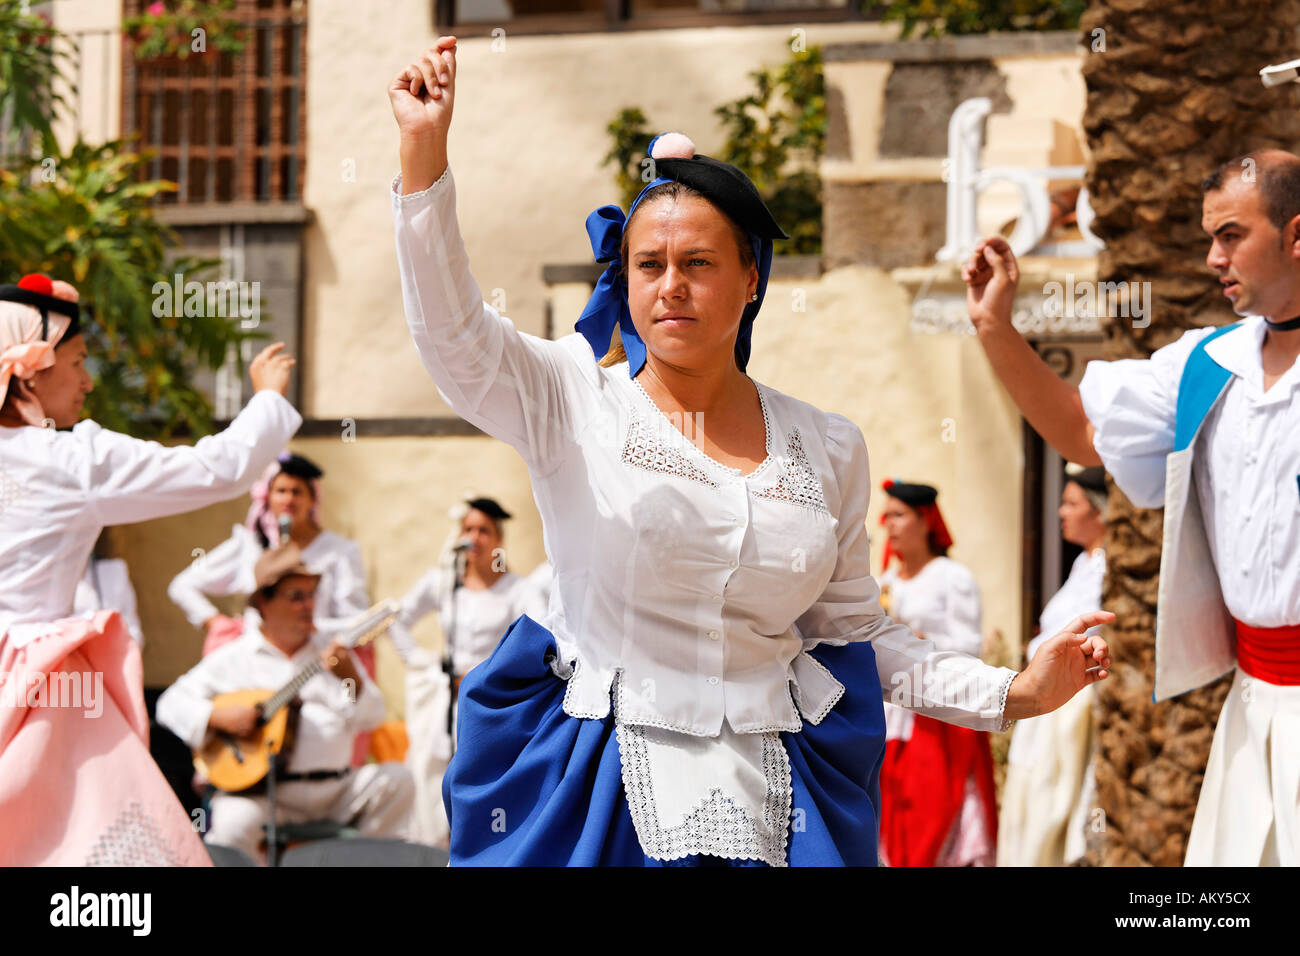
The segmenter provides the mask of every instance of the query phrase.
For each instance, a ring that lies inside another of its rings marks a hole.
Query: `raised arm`
[[[402,174],[392,194],[396,247],[407,323],[421,360],[444,398],[465,420],[515,447],[536,470],[544,474],[557,462],[566,437],[574,432],[570,424],[572,390],[583,387],[584,371],[565,344],[520,333],[511,322],[485,303],[471,272],[457,221],[455,182],[447,160],[447,142],[456,80],[455,39],[444,36],[437,45],[393,79],[388,92],[401,137],[400,155]],[[595,364],[587,351],[586,374],[594,381]]]
[[[969,314],[992,368],[1030,425],[1065,459],[1084,465],[1101,465],[1102,461],[1093,447],[1093,433],[1078,388],[1059,378],[1012,325],[1012,307],[1019,280],[1018,264],[1005,239],[994,237],[980,241],[961,273],[968,286],[967,302]]]
[[[129,523],[181,513],[233,498],[246,491],[259,474],[272,462],[301,424],[301,416],[285,398],[293,359],[281,353],[282,342],[265,348],[249,367],[256,393],[239,415],[219,434],[204,437],[193,446],[168,447],[95,427],[84,431],[89,452],[81,460],[68,462],[65,470],[77,475],[92,519],[102,526]]]

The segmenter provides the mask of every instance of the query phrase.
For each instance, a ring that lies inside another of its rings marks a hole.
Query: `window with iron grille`
[[[209,41],[206,51],[142,60],[135,58],[136,39],[124,35],[123,127],[140,133],[140,146],[155,153],[150,176],[177,182],[178,192],[162,196],[165,204],[300,203],[304,173],[306,117],[305,106],[306,0],[237,0],[227,16],[239,25],[244,47],[240,53],[224,53]],[[148,0],[123,0],[126,16],[142,14],[152,3]],[[163,2],[164,8],[173,9],[177,0]]]
[[[523,33],[553,33],[690,27],[695,26],[856,20],[865,18],[860,0],[435,0],[435,20],[440,30],[455,30],[458,35],[473,36],[504,27]]]

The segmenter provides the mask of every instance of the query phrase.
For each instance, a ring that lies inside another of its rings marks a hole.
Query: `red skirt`
[[[984,862],[991,864],[996,845],[997,813],[992,757],[987,733],[959,727],[917,714],[909,739],[888,739],[880,777],[881,795],[881,822],[880,845],[882,858],[891,866],[929,866]],[[972,781],[977,804],[973,812],[968,808],[968,781]]]

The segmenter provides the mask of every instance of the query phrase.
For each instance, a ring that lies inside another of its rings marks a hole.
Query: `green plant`
[[[242,339],[262,336],[206,308],[201,315],[156,314],[154,283],[171,283],[178,272],[188,280],[199,279],[216,264],[191,258],[171,258],[179,239],[154,215],[150,201],[161,192],[175,190],[175,183],[139,180],[149,159],[118,141],[93,147],[79,141],[64,155],[49,157],[30,167],[0,171],[0,197],[5,213],[0,219],[0,274],[9,282],[28,272],[42,272],[74,283],[92,316],[84,329],[96,388],[87,399],[87,414],[107,428],[164,437],[179,431],[201,434],[211,429],[211,405],[191,384],[196,362],[216,370]]]
[[[1065,30],[1077,28],[1087,0],[884,0],[884,19],[902,22],[902,37],[909,38],[918,27],[922,28],[921,37],[988,33],[994,31],[1020,31]],[[882,4],[875,2],[863,2],[861,7],[878,9]]]
[[[726,139],[718,158],[734,164],[749,176],[790,239],[776,244],[777,254],[818,254],[821,250],[821,192],[817,164],[824,150],[826,131],[826,106],[821,51],[814,47],[793,53],[790,60],[778,68],[761,69],[752,73],[755,92],[715,108]],[[606,128],[614,143],[603,164],[614,165],[623,206],[627,208],[646,183],[645,151],[653,134],[642,110],[636,107],[622,108]]]
[[[602,165],[613,164],[622,207],[628,209],[648,180],[648,166],[644,163],[645,151],[654,134],[650,131],[647,118],[639,107],[628,107],[620,110],[606,128],[613,142],[610,152],[604,157]]]
[[[749,176],[790,239],[777,244],[778,254],[820,254],[821,248],[822,213],[820,176],[816,167],[824,151],[827,121],[823,64],[819,47],[793,53],[791,59],[779,68],[753,71],[754,92],[715,109],[727,137],[719,158],[742,169]]]
[[[11,127],[3,130],[5,141],[0,143],[0,156],[21,148],[20,137],[34,135],[43,147],[52,145],[51,113],[63,103],[55,91],[54,82],[68,55],[57,46],[58,34],[45,20],[24,12],[19,0],[0,0],[0,117],[7,117]]]
[[[134,54],[139,61],[170,57],[185,59],[193,52],[205,52],[209,40],[219,52],[234,54],[242,52],[245,45],[242,28],[234,16],[235,0],[154,0],[142,14],[122,19],[124,32],[132,38]]]

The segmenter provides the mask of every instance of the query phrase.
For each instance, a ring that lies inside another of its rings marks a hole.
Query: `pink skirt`
[[[116,611],[100,611],[91,618],[66,619],[47,625],[22,625],[0,635],[0,865],[129,866],[211,866],[196,823],[190,820],[153,760],[148,749],[148,719],[142,693],[141,655]]]

